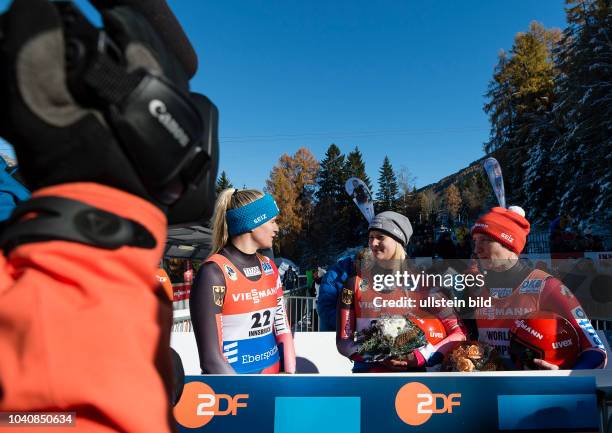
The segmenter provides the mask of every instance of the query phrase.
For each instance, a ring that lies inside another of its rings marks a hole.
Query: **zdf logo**
[[[453,413],[453,408],[460,406],[461,393],[453,393],[448,395],[436,393],[432,393],[430,389],[424,384],[417,382],[412,382],[405,385],[398,391],[395,401],[395,408],[398,415],[403,422],[410,425],[415,426],[421,425],[428,421],[432,414]]]
[[[211,421],[214,416],[233,416],[237,415],[238,409],[247,407],[248,394],[237,394],[233,396],[225,394],[218,394],[208,385],[202,382],[190,382],[185,384],[181,398],[177,405],[174,408],[174,414],[176,421],[184,427],[193,428],[197,428],[205,425]]]

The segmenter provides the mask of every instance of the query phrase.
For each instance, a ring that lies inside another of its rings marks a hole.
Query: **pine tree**
[[[225,189],[229,188],[233,188],[233,185],[227,176],[226,172],[222,171],[219,177],[216,182],[216,194],[219,195],[219,193]]]
[[[559,211],[570,214],[574,217],[600,224],[607,230],[612,222],[612,204],[610,191],[612,186],[612,104],[612,30],[612,7],[609,0],[568,0],[567,14],[568,26],[565,30],[558,54],[558,66],[561,72],[557,80],[557,91],[560,96],[553,113],[563,122],[563,133],[556,145],[552,160],[555,165],[554,175],[557,180],[560,193]]]
[[[327,263],[335,259],[346,247],[347,233],[350,229],[346,223],[349,204],[353,206],[348,200],[348,196],[345,191],[345,183],[347,176],[344,156],[335,144],[331,144],[327,150],[325,156],[321,162],[318,178],[318,188],[315,193],[316,201],[309,236],[310,243],[308,247],[310,256],[318,256],[318,260]]]
[[[347,210],[346,215],[347,222],[350,229],[346,231],[346,244],[348,248],[357,246],[363,243],[367,236],[367,232],[368,224],[361,212],[347,194],[346,199]],[[351,177],[356,177],[362,180],[372,193],[372,187],[371,182],[366,173],[366,169],[361,152],[357,147],[346,156],[345,170],[347,179]]]
[[[377,204],[376,202],[377,209],[377,213],[389,210],[396,210],[398,191],[398,185],[397,178],[389,159],[386,155],[379,171],[378,190],[376,194]]]
[[[483,170],[478,170],[469,176],[463,179],[458,187],[460,191],[462,204],[461,211],[465,216],[468,221],[474,222],[483,211],[495,205],[494,198],[494,194],[489,182]]]
[[[355,149],[348,154],[346,158],[346,169],[348,177],[356,177],[362,180],[372,192],[372,185],[370,179],[366,173],[365,164],[361,153],[356,146]]]
[[[557,72],[554,63],[553,49],[560,36],[559,30],[547,30],[540,23],[532,22],[527,33],[517,33],[509,56],[504,52],[500,53],[498,62],[486,96],[490,99],[483,109],[489,116],[491,123],[490,139],[485,145],[485,151],[494,152],[503,169],[509,204],[524,204],[527,193],[524,183],[524,166],[539,163],[532,160],[536,155],[529,152],[549,124],[549,114],[555,99],[555,91],[554,80]],[[533,178],[531,183],[537,183],[537,178]]]
[[[490,101],[483,108],[488,115],[491,125],[490,140],[484,144],[484,149],[487,154],[501,148],[508,143],[512,136],[514,131],[513,122],[515,115],[513,107],[513,91],[508,71],[508,56],[502,48],[498,54],[498,62],[495,67],[493,77],[489,84],[486,96]]]
[[[523,166],[524,177],[523,182],[523,188],[525,195],[525,202],[520,204],[525,208],[529,221],[535,226],[546,226],[550,220],[554,219],[558,212],[559,200],[556,171],[553,162],[553,156],[558,145],[563,127],[558,118],[551,112],[546,112],[533,121],[530,133],[527,139],[528,147],[526,160]]]
[[[326,152],[324,159],[321,161],[318,179],[318,188],[315,195],[319,203],[328,200],[337,201],[341,195],[344,194],[344,183],[346,175],[345,170],[345,158],[338,147],[334,144],[331,144]]]

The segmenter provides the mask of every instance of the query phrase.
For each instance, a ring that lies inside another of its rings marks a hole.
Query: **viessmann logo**
[[[418,382],[412,382],[405,385],[398,391],[395,401],[395,409],[400,419],[405,423],[413,426],[417,426],[426,423],[433,414],[453,413],[453,408],[460,406],[461,393],[457,393],[447,394],[434,393],[425,385]]]
[[[181,398],[177,405],[174,408],[174,414],[176,421],[184,427],[193,428],[202,427],[211,421],[214,416],[236,416],[239,409],[247,408],[249,395],[245,394],[228,395],[226,394],[218,394],[208,385],[202,382],[191,382],[185,384]]]

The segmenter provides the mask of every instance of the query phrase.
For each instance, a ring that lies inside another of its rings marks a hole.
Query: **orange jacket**
[[[174,296],[174,292],[171,280],[167,273],[163,268],[159,268],[156,272],[156,276],[159,282],[162,286],[169,300],[173,301]]]
[[[143,199],[109,187],[90,183],[75,183],[44,188],[35,193],[33,197],[54,195],[76,200],[139,222],[151,232],[157,241],[155,249],[124,247],[114,250],[107,250],[65,241],[53,241],[25,244],[13,249],[8,257],[0,256],[0,412],[15,411],[51,411],[76,412],[76,427],[54,428],[53,432],[171,432],[171,413],[166,384],[161,373],[170,368],[169,339],[171,320],[171,307],[155,277],[166,236],[166,219],[162,212]],[[11,427],[0,427],[0,431],[16,431]],[[32,432],[40,432],[40,428],[31,428]],[[17,428],[23,432],[31,429]]]

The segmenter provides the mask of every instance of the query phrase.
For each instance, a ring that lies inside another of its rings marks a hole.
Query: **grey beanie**
[[[390,211],[386,211],[378,214],[373,218],[367,230],[375,230],[385,232],[398,241],[405,247],[409,241],[413,231],[410,221],[407,217],[396,212]]]

